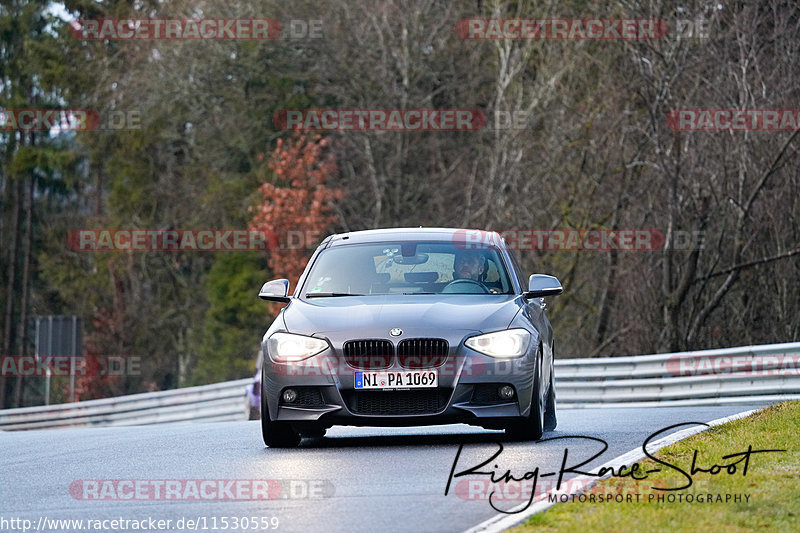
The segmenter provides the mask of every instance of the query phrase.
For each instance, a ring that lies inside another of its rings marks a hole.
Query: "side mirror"
[[[529,299],[534,298],[538,298],[548,296],[554,296],[562,293],[563,289],[559,281],[556,277],[542,274],[532,274],[529,279],[529,286],[528,291],[524,293],[525,298]]]
[[[264,300],[287,303],[291,299],[288,295],[289,283],[288,279],[278,279],[265,283],[262,287],[258,295],[258,297]]]

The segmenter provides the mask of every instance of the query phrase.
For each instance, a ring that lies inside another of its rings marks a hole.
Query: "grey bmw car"
[[[538,274],[526,278],[511,250],[497,233],[443,228],[394,228],[337,234],[326,237],[311,257],[291,296],[286,278],[265,283],[258,296],[265,300],[287,303],[262,338],[261,420],[264,443],[271,447],[297,446],[302,437],[321,437],[332,425],[399,426],[463,423],[504,430],[514,439],[535,440],[556,426],[555,393],[553,385],[553,329],[544,312],[544,298],[563,292],[556,277]]]

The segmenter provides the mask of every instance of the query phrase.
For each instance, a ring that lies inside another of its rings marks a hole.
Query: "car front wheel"
[[[551,358],[551,369],[546,404],[545,403],[544,426],[544,430],[549,431],[555,430],[557,426],[556,403],[556,395],[554,387],[554,365]]]
[[[262,389],[261,402],[261,418],[262,434],[263,440],[266,446],[276,448],[295,447],[301,442],[301,436],[289,423],[270,420],[268,405],[267,407],[264,392]]]
[[[541,366],[542,368],[542,351],[540,346],[536,355],[536,363],[534,385],[532,393],[532,399],[529,414],[517,420],[512,421],[506,428],[506,433],[514,440],[522,441],[537,440],[541,438],[544,426],[545,400],[542,393]]]
[[[276,422],[268,420],[268,415],[265,416],[262,411],[262,434],[265,445],[269,447],[278,448],[295,447],[300,443],[301,437],[290,425],[284,422]]]

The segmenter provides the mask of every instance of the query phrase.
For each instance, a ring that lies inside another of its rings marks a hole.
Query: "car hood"
[[[294,299],[283,311],[284,324],[289,332],[309,335],[342,332],[357,332],[361,336],[386,338],[391,328],[401,328],[407,334],[420,334],[450,331],[487,332],[506,328],[519,311],[524,300],[518,295],[463,295],[452,294],[446,295],[377,295],[358,297],[336,297],[304,300]]]

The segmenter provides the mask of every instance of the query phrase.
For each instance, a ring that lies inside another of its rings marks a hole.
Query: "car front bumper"
[[[355,373],[366,370],[348,365],[342,356],[332,349],[306,360],[294,364],[277,363],[265,357],[262,390],[271,420],[289,422],[299,426],[308,425],[327,427],[334,425],[379,426],[405,426],[462,423],[501,428],[507,420],[527,415],[530,409],[534,380],[536,346],[531,346],[525,356],[509,360],[493,359],[463,346],[463,339],[459,339],[456,348],[451,350],[443,364],[437,367],[438,388],[426,388],[382,390],[355,390]],[[502,385],[511,385],[515,392],[513,398],[504,401],[495,393]],[[281,396],[288,387],[298,392],[298,402],[286,403]],[[380,371],[410,371],[395,360],[389,368]]]

